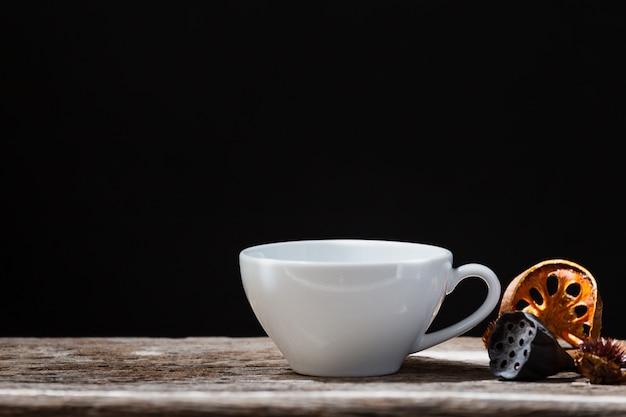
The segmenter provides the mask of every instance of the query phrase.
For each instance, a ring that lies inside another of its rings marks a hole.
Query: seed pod
[[[561,259],[552,259],[537,264],[518,275],[507,287],[503,295],[500,306],[499,314],[509,311],[524,311],[532,314],[541,320],[556,337],[562,339],[574,347],[578,347],[581,342],[590,338],[599,337],[602,324],[602,302],[595,279],[590,272],[580,265],[570,261]]]
[[[541,379],[563,371],[574,370],[574,360],[560,345],[548,328],[535,316],[529,313],[520,311],[502,313],[495,323],[487,341],[487,348],[490,360],[490,369],[493,374],[507,380],[532,380]]]
[[[589,379],[591,384],[621,384],[626,382],[626,345],[621,341],[614,339],[600,337],[587,340],[581,344],[575,359],[575,365],[578,372]]]

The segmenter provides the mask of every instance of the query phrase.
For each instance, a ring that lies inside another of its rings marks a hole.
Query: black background
[[[2,175],[0,330],[1,336],[263,336],[239,283],[238,251],[255,244],[286,239],[353,237],[406,240],[441,245],[453,251],[455,265],[475,261],[493,268],[504,287],[519,273],[543,259],[566,258],[584,265],[596,278],[605,303],[603,335],[624,338],[624,221],[622,145],[626,120],[625,16],[619,2],[385,1],[229,1],[113,2],[1,2],[2,134],[0,156]],[[454,321],[478,304],[485,290],[478,282],[467,282],[448,298],[433,328]],[[484,324],[469,333],[482,334]]]

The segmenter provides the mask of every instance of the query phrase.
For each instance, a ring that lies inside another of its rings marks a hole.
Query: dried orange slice
[[[571,261],[560,259],[553,259],[538,263],[520,274],[508,285],[502,297],[499,314],[510,311],[522,311],[533,314],[540,319],[553,334],[575,347],[591,337],[599,337],[602,324],[602,302],[595,279],[589,271],[580,265]]]

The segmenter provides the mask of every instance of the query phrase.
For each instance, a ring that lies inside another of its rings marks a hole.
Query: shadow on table
[[[379,382],[392,383],[396,382],[400,383],[423,382],[458,382],[483,380],[496,378],[490,371],[487,365],[483,365],[451,360],[443,360],[424,357],[410,357],[406,358],[398,372],[389,375],[368,377],[314,377],[298,374],[289,369],[294,378],[304,378],[311,379],[322,382],[348,382],[353,383],[358,381],[365,383]],[[282,377],[286,376],[283,372]]]
[[[288,372],[295,379],[304,378],[321,382],[343,383],[341,382],[353,383],[357,382],[370,383],[448,383],[491,380],[507,383],[530,383],[539,381],[508,381],[494,375],[490,370],[487,364],[483,365],[476,363],[471,363],[460,361],[435,359],[426,357],[415,357],[411,356],[406,358],[398,372],[389,375],[368,377],[315,377],[297,374],[289,368]],[[559,374],[539,380],[543,383],[570,383],[580,379],[580,375],[572,372],[564,372]],[[284,372],[281,377],[286,377]]]
[[[426,357],[419,357],[411,356],[406,358],[399,371],[395,374],[386,377],[397,377],[404,381],[427,382],[458,382],[491,379],[495,378],[489,368],[487,363],[483,365],[475,363],[470,363],[461,361],[437,359]]]

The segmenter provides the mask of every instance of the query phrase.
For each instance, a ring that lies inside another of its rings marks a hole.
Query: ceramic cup
[[[486,266],[472,263],[453,268],[453,254],[445,248],[424,244],[398,241],[328,239],[278,242],[249,247],[239,253],[240,272],[245,293],[258,320],[295,372],[305,375],[343,377],[384,375],[397,372],[406,356],[433,346],[466,332],[486,318],[499,302],[501,286],[496,274]],[[457,323],[427,334],[428,328],[436,316],[446,295],[453,291],[457,284],[468,277],[479,277],[487,284],[488,294],[479,308]]]

